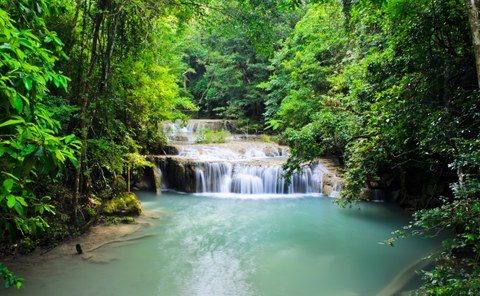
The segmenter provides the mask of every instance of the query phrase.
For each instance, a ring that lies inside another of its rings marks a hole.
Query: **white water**
[[[220,193],[257,194],[284,194],[313,193],[321,193],[323,186],[323,175],[327,171],[320,165],[316,165],[311,167],[305,166],[301,172],[293,175],[289,183],[284,176],[284,171],[280,165],[272,165],[268,166],[244,164],[233,164],[229,162],[201,162],[196,168],[196,192],[203,193]]]
[[[227,196],[232,194],[249,195],[255,195],[316,194],[320,195],[324,194],[324,175],[337,178],[318,162],[303,166],[300,171],[294,172],[288,182],[285,176],[285,172],[282,166],[288,155],[288,148],[274,143],[267,143],[239,140],[238,136],[232,136],[235,141],[224,144],[194,144],[196,135],[201,128],[208,127],[208,123],[214,124],[215,130],[222,127],[222,122],[203,122],[198,120],[183,127],[178,124],[169,123],[164,130],[171,141],[177,149],[179,154],[174,156],[180,160],[187,160],[196,164],[194,180],[196,193],[215,193]],[[333,190],[329,195],[336,196],[341,189],[339,182],[332,184]],[[163,175],[168,177],[169,167],[163,167]],[[165,189],[169,189],[168,179],[164,179]]]

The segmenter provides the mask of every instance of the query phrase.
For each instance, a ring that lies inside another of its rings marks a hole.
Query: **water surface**
[[[319,197],[271,198],[250,196],[246,198],[166,193],[160,196],[145,192],[138,192],[145,210],[158,211],[161,218],[141,231],[152,235],[128,244],[106,246],[98,251],[116,259],[103,263],[95,263],[73,256],[45,264],[22,275],[27,278],[24,289],[19,291],[11,289],[5,295],[151,295],[180,296],[251,296],[376,295],[388,285],[403,270],[433,249],[437,245],[433,241],[418,239],[402,240],[394,247],[377,244],[388,237],[393,230],[401,228],[410,218],[395,206],[384,203],[364,203],[348,209],[341,209],[334,205],[331,198]]]

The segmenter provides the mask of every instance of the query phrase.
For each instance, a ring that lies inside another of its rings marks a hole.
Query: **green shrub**
[[[136,195],[132,193],[125,192],[116,196],[111,200],[107,202],[104,207],[104,213],[110,215],[139,215],[142,211],[141,204]]]
[[[261,137],[261,142],[268,143],[274,142],[273,138],[272,137],[272,136],[266,134],[262,134]]]
[[[134,218],[130,216],[121,217],[113,216],[107,216],[105,219],[105,225],[117,225],[121,223],[126,224],[130,224],[135,222],[136,221],[135,218]]]
[[[214,131],[208,128],[203,128],[199,130],[199,134],[196,139],[196,143],[208,144],[209,143],[224,143],[226,142],[226,138],[230,136],[232,134],[226,130]]]
[[[37,241],[33,240],[29,237],[24,237],[19,243],[18,245],[19,251],[22,254],[26,254],[30,253],[35,249],[37,245]]]

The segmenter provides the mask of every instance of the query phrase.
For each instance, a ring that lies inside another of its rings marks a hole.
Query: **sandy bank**
[[[151,226],[153,221],[161,218],[163,214],[161,211],[151,211],[145,211],[137,218],[135,222],[130,224],[106,225],[100,225],[90,228],[87,232],[80,236],[64,243],[50,250],[46,250],[38,249],[30,254],[2,259],[2,261],[12,271],[21,276],[30,270],[34,267],[53,260],[75,258],[97,262],[107,262],[114,259],[108,256],[108,251],[104,251],[105,247],[115,244],[123,244],[152,235],[145,231],[141,231]],[[78,255],[76,249],[76,244],[80,244],[84,254]]]

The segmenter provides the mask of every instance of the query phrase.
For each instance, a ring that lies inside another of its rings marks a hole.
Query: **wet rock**
[[[374,188],[364,188],[362,191],[360,196],[362,200],[379,201],[383,201],[387,200],[387,196],[389,195],[389,191],[385,190],[386,189]]]
[[[164,153],[167,155],[178,155],[179,153],[178,148],[174,146],[165,146],[164,149]]]
[[[143,171],[140,171],[136,177],[141,181],[139,181],[135,182],[132,187],[135,190],[144,190],[149,191],[156,192],[157,188],[154,170],[158,168],[152,168],[148,167],[143,169]],[[153,159],[149,159],[150,162]]]
[[[165,182],[165,187],[171,189],[183,192],[195,192],[195,168],[196,164],[192,160],[170,157],[154,156],[155,161],[154,161],[159,168],[158,172],[160,175],[156,182],[161,181]]]
[[[325,185],[324,183],[323,190],[323,194],[327,196],[330,196],[331,195],[333,191],[333,187],[329,185]]]

